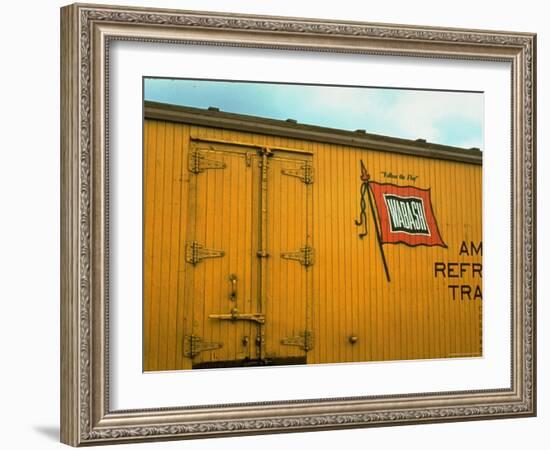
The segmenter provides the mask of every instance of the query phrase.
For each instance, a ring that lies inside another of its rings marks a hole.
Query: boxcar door
[[[198,141],[191,141],[188,165],[190,170],[188,233],[186,244],[186,297],[185,332],[184,355],[192,359],[192,368],[222,367],[236,365],[256,356],[254,339],[256,326],[263,319],[256,311],[256,292],[252,265],[257,261],[253,229],[254,216],[253,201],[253,161],[257,162],[256,149]]]
[[[267,182],[267,248],[270,256],[266,261],[266,272],[262,279],[265,296],[265,311],[266,315],[265,334],[265,358],[275,364],[298,364],[307,362],[307,352],[313,347],[313,337],[311,331],[312,318],[311,299],[311,274],[314,261],[314,250],[312,246],[312,193],[313,173],[311,155],[274,150],[269,160],[269,166]]]

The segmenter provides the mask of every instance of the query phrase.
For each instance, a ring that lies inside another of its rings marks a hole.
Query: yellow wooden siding
[[[481,166],[308,141],[150,120],[146,120],[144,139],[144,361],[144,370],[167,370],[191,368],[191,359],[184,357],[184,335],[189,332],[188,318],[191,305],[187,304],[185,285],[190,265],[185,263],[185,243],[188,239],[188,212],[190,173],[187,169],[189,138],[291,149],[311,153],[315,181],[310,187],[311,206],[304,215],[296,213],[299,204],[306,202],[300,181],[287,179],[271,190],[269,213],[272,230],[270,245],[280,246],[286,219],[296,245],[304,225],[308,230],[315,253],[315,264],[309,268],[310,294],[299,274],[297,262],[270,259],[269,295],[266,316],[269,343],[269,326],[270,316],[288,319],[294,333],[301,325],[292,321],[300,315],[277,296],[311,295],[309,324],[314,336],[314,348],[306,354],[308,363],[434,358],[481,355],[482,300],[453,300],[449,284],[481,285],[481,279],[474,277],[445,279],[434,276],[434,262],[482,262],[482,255],[459,255],[461,242],[482,242]],[[359,217],[361,158],[369,171],[373,180],[430,189],[433,209],[441,235],[448,248],[383,244],[392,282],[386,280],[371,214],[368,210],[368,235],[362,240],[357,236],[361,230],[353,221]],[[230,182],[231,198],[223,199],[228,205],[239,204],[228,214],[229,226],[240,230],[240,223],[236,213],[254,217],[236,237],[239,242],[246,240],[253,247],[258,244],[258,192],[240,178]],[[258,286],[258,270],[253,260],[240,286],[252,310]],[[219,286],[228,286],[225,273],[213,268],[226,262],[211,260],[204,270],[211,270],[210,276],[224,278]],[[383,171],[418,176],[415,182],[383,178]],[[223,352],[215,350],[201,356],[210,360],[224,358]],[[240,336],[223,335],[222,328],[213,338],[239,340]],[[271,344],[275,349],[279,335],[272,333]],[[218,177],[222,176],[214,170],[204,177]],[[349,342],[350,335],[358,337],[355,345]],[[230,245],[231,239],[226,235],[224,245]],[[298,354],[297,347],[286,354]],[[291,210],[294,217],[283,218]],[[226,295],[220,290],[211,295]]]
[[[144,265],[143,304],[144,370],[171,370],[191,367],[190,362],[185,361],[182,350],[184,318],[184,272],[180,269],[185,260],[185,245],[187,206],[187,146],[189,139],[189,129],[169,122],[146,121],[144,129]]]

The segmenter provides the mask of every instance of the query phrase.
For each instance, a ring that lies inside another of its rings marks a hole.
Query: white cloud
[[[308,109],[323,112],[327,119],[335,122],[334,126],[349,128],[364,128],[371,132],[411,139],[421,138],[433,142],[444,142],[449,140],[449,129],[444,129],[443,125],[455,122],[460,126],[473,123],[482,126],[483,120],[483,95],[476,93],[374,89],[325,87],[312,90],[306,89],[299,98],[306,103]],[[460,134],[458,129],[453,132],[453,145],[464,146],[456,142]],[[464,130],[465,140],[472,142],[471,130]],[[474,142],[471,146],[481,147],[481,142]],[[338,116],[330,118],[330,112],[338,114]]]
[[[441,139],[441,132],[437,125],[443,120],[451,118],[465,120],[481,124],[483,119],[482,96],[478,94],[437,92],[429,92],[409,91],[402,94],[394,107],[387,110],[389,119],[395,120],[404,133],[412,138],[422,138],[436,142]]]

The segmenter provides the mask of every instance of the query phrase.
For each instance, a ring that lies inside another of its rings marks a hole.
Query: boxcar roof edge
[[[325,143],[332,143],[380,151],[405,154],[430,158],[448,160],[480,165],[482,164],[482,153],[478,148],[467,149],[428,142],[423,139],[412,140],[368,133],[362,130],[352,131],[299,123],[291,119],[281,120],[221,111],[216,108],[205,109],[148,101],[144,101],[144,113],[145,119],[161,120],[210,127],[227,129],[300,139]]]

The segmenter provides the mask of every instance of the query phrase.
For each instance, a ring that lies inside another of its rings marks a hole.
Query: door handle
[[[237,275],[235,274],[230,274],[229,279],[231,283],[230,300],[234,302],[236,302],[237,298]]]
[[[265,315],[262,313],[239,313],[238,308],[233,308],[229,314],[210,314],[209,318],[213,319],[224,320],[229,320],[234,322],[237,321],[251,321],[263,324],[265,323]]]

